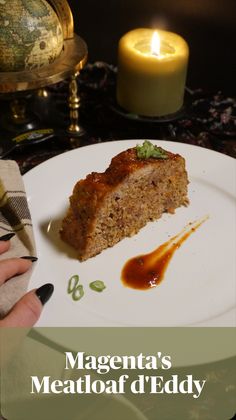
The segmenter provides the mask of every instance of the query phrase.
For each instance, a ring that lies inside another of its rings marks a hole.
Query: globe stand
[[[78,73],[75,73],[71,78],[71,80],[69,86],[69,98],[70,120],[70,124],[67,130],[70,135],[74,136],[79,137],[84,135],[84,130],[78,123],[79,119],[79,115],[80,99],[78,93],[78,88],[76,80]]]
[[[71,137],[81,137],[85,132],[79,124],[79,114],[80,100],[76,80],[81,70],[86,63],[88,54],[86,42],[81,38],[75,34],[73,38],[65,40],[62,53],[59,58],[49,65],[35,70],[16,72],[0,72],[0,99],[10,100],[9,110],[1,117],[1,123],[6,133],[4,133],[6,139],[0,142],[0,157],[4,156],[16,146],[23,139],[25,144],[29,139],[31,143],[45,140],[54,133],[55,129],[40,126],[40,119],[27,109],[27,102],[30,96],[38,95],[41,99],[49,97],[46,87],[68,79],[70,79],[67,105],[69,110],[70,122],[69,127],[63,131],[70,134]],[[11,136],[14,132],[14,137]]]

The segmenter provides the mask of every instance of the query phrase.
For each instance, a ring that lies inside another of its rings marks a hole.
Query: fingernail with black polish
[[[14,237],[15,235],[15,233],[10,233],[6,234],[0,237],[0,241],[7,241]]]
[[[29,260],[33,262],[35,262],[39,259],[37,257],[31,256],[24,256],[20,258],[22,259]]]
[[[54,289],[54,288],[53,284],[49,283],[47,283],[36,290],[35,292],[37,296],[43,305],[49,300],[53,293]]]

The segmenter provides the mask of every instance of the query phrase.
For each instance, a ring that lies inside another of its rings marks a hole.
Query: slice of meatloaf
[[[188,203],[187,192],[188,181],[184,158],[177,154],[166,152],[166,159],[151,158],[145,159],[138,158],[136,148],[131,148],[119,154],[113,158],[107,170],[103,173],[92,173],[75,185],[70,201],[70,208],[62,223],[61,238],[78,250],[78,258],[82,261],[94,256],[108,247],[112,246],[125,237],[131,236],[138,232],[148,222],[159,218],[165,212],[173,213],[176,208]]]

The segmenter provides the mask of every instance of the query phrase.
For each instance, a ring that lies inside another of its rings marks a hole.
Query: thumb
[[[24,295],[14,306],[10,312],[0,323],[0,327],[31,327],[36,323],[39,318],[43,308],[43,306],[50,298],[53,292],[54,288],[52,284],[48,283],[35,290],[33,290]]]

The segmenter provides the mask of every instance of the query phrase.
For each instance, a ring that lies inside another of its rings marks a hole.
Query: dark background
[[[158,27],[178,33],[184,37],[190,46],[190,58],[187,85],[192,88],[202,88],[212,90],[222,90],[230,95],[236,92],[236,49],[235,45],[236,37],[236,0],[80,0],[68,0],[74,16],[75,32],[84,38],[88,45],[90,62],[99,61],[105,61],[116,65],[117,59],[117,44],[120,37],[129,30],[138,27]]]

